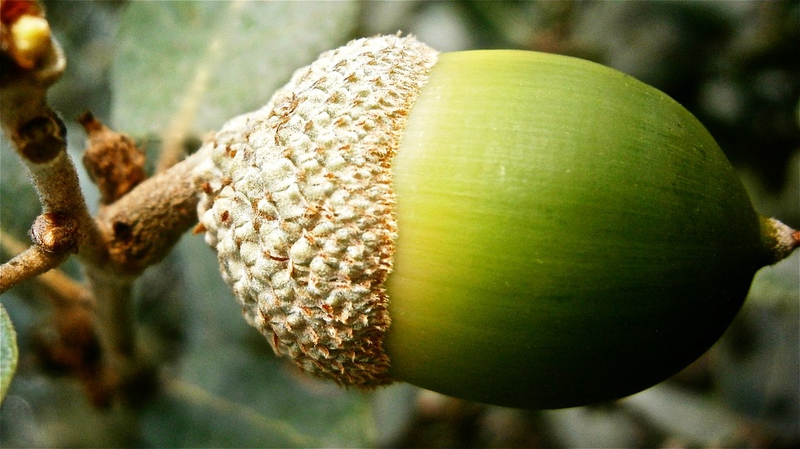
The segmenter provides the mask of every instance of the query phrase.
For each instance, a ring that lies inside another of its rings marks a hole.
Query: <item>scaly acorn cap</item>
[[[411,37],[385,36],[352,41],[348,45],[321,55],[313,64],[296,72],[288,83],[262,109],[230,120],[209,144],[214,146],[213,165],[205,166],[208,191],[199,211],[209,245],[216,248],[225,280],[241,303],[246,320],[266,335],[277,354],[290,356],[302,370],[347,385],[370,387],[390,383],[388,358],[383,349],[384,332],[390,324],[384,282],[391,269],[397,228],[394,212],[391,166],[408,114],[438,53]]]

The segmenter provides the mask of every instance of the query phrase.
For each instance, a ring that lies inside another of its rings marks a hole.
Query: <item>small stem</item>
[[[118,388],[124,393],[126,386],[152,374],[138,350],[132,290],[134,279],[146,268],[160,261],[180,238],[197,221],[196,210],[199,186],[192,173],[195,167],[209,156],[203,151],[146,180],[113,203],[102,208],[97,220],[98,227],[106,238],[109,263],[101,263],[97,260],[82,258],[93,294],[97,299],[94,310],[96,327],[104,356]]]
[[[50,270],[34,278],[36,273],[29,273],[29,269],[20,269],[21,273],[15,275],[25,278],[15,281],[10,278],[15,274],[9,271],[8,279],[4,270],[12,270],[6,267],[11,261],[0,267],[0,285],[6,287],[6,280],[9,288],[24,280],[33,278],[37,286],[42,288],[47,293],[45,297],[51,300],[56,307],[65,307],[79,305],[90,305],[94,302],[89,293],[81,284],[54,267]],[[21,254],[35,247],[28,247],[23,243],[4,231],[0,230],[0,248],[2,252],[11,255],[16,254],[15,258],[27,257]],[[44,252],[55,257],[54,252]],[[0,294],[8,289],[4,288],[0,292]],[[68,254],[63,254],[65,258]]]
[[[180,238],[197,220],[196,206],[199,200],[198,194],[200,187],[192,172],[197,165],[210,157],[207,150],[203,149],[168,169],[144,181],[130,192],[112,204],[102,209],[97,219],[99,227],[107,238],[109,254],[113,264],[124,273],[137,274],[164,258]]]
[[[769,251],[769,264],[774,264],[788,257],[795,249],[800,248],[800,231],[794,229],[788,226],[774,218],[768,218],[762,217],[761,221],[762,235],[766,246]]]
[[[69,255],[69,253],[53,253],[43,250],[39,245],[35,245],[28,248],[4,264],[0,265],[0,295],[12,287],[17,284],[46,272],[59,266]]]
[[[54,111],[44,104],[37,104],[37,114],[30,114],[22,110],[19,115],[34,115],[32,118],[20,124],[10,117],[8,122],[3,122],[5,130],[10,137],[29,172],[33,183],[39,195],[44,215],[52,214],[74,223],[77,230],[77,248],[82,257],[100,259],[104,253],[103,239],[88,209],[81,190],[77,170],[66,152],[66,127]]]

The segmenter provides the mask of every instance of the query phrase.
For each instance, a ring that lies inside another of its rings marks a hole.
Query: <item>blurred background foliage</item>
[[[19,336],[20,366],[0,411],[0,446],[5,447],[576,447],[797,447],[800,443],[800,268],[799,255],[759,272],[744,309],[724,338],[701,359],[667,382],[629,398],[598,406],[539,412],[515,410],[459,401],[403,384],[365,394],[303,377],[289,364],[274,357],[265,339],[242,321],[235,301],[218,274],[215,256],[199,236],[187,235],[164,263],[147,271],[137,285],[137,320],[144,349],[160,364],[161,388],[138,404],[117,404],[103,411],[91,407],[80,386],[40,349],[54,336],[48,306],[34,282],[19,286],[1,297]],[[758,210],[800,228],[800,1],[591,2],[583,1],[200,2],[44,1],[55,34],[67,52],[68,71],[51,92],[51,103],[69,122],[69,148],[74,159],[79,160],[85,137],[72,119],[87,108],[115,129],[132,134],[156,161],[161,144],[180,128],[182,142],[190,149],[230,117],[260,107],[295,69],[353,37],[404,31],[443,51],[483,48],[517,48],[567,54],[597,61],[624,71],[668,93],[700,118],[738,169]],[[0,225],[21,242],[41,207],[21,165],[4,139],[0,156]],[[91,206],[97,203],[96,190],[85,180],[84,189]],[[62,268],[71,276],[80,277],[79,268],[71,261]]]

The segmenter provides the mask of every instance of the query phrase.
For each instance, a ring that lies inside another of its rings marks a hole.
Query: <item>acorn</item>
[[[557,408],[583,405],[626,396],[665,380],[699,357],[723,334],[741,306],[756,270],[789,254],[800,238],[791,228],[756,214],[735,172],[709,133],[691,114],[665,94],[618,71],[581,59],[527,51],[471,51],[441,54],[413,38],[396,35],[355,40],[297,71],[262,109],[231,119],[204,147],[213,154],[197,171],[205,186],[198,213],[208,243],[217,251],[222,274],[242,306],[245,319],[265,335],[277,354],[290,356],[303,371],[349,386],[368,389],[400,380],[463,399],[521,408]]]

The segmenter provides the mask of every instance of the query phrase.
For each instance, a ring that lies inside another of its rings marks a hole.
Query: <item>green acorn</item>
[[[449,395],[482,402],[524,408],[555,408],[581,405],[630,395],[668,378],[700,356],[721,336],[740,308],[756,270],[789,254],[800,238],[784,225],[756,214],[736,174],[708,132],[689,112],[659,91],[617,71],[580,59],[525,51],[476,51],[440,54],[411,37],[383,36],[353,41],[299,70],[263,109],[231,119],[206,146],[214,155],[197,173],[207,182],[199,213],[208,243],[217,250],[223,276],[242,305],[245,318],[266,336],[278,354],[291,356],[303,371],[365,389],[402,380]]]

